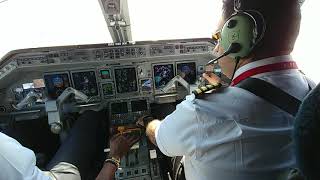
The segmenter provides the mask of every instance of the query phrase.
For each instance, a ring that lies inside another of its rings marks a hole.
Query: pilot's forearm
[[[156,129],[160,124],[161,122],[159,120],[155,119],[156,120],[152,120],[149,124],[148,122],[146,129],[146,134],[151,142],[155,145],[157,145],[156,140],[155,133]]]
[[[113,180],[115,176],[115,172],[117,171],[117,167],[114,165],[110,163],[105,163],[102,169],[99,174],[96,178],[96,180]]]

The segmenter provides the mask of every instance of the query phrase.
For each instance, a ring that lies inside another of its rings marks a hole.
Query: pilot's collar
[[[260,67],[265,67],[269,65],[281,63],[286,63],[286,62],[290,63],[291,61],[295,66],[295,62],[292,59],[291,55],[282,55],[284,56],[279,56],[263,59],[252,62],[245,65],[241,67],[236,71],[234,76],[233,81],[236,79],[239,79],[239,76],[243,76],[246,72],[253,71],[251,70],[256,69]],[[291,69],[295,69],[297,68],[293,68]],[[289,67],[288,69],[290,69]]]

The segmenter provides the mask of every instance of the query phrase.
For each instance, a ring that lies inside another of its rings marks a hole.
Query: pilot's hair
[[[278,53],[285,52],[292,52],[296,40],[300,30],[301,14],[299,0],[241,0],[241,10],[255,10],[260,12],[264,16],[267,27],[265,34],[263,39],[257,48],[252,53],[257,56],[262,55],[282,55]],[[222,6],[223,16],[224,20],[228,19],[234,12],[234,0],[223,0],[223,8]]]

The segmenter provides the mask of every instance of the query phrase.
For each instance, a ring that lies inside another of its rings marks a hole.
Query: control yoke
[[[50,127],[52,133],[56,134],[60,134],[63,128],[63,122],[62,124],[63,114],[63,103],[65,103],[65,101],[71,97],[74,97],[75,99],[79,99],[87,103],[88,101],[89,103],[90,99],[88,96],[81,92],[77,90],[70,87],[66,89],[65,89],[61,95],[56,99],[58,100],[52,100],[46,101],[45,105],[46,111],[48,115],[48,123]]]
[[[188,94],[190,94],[190,86],[188,82],[183,79],[180,75],[178,75],[176,76],[167,83],[165,87],[160,90],[163,91],[165,93],[166,93],[172,88],[175,86],[176,82],[180,83],[187,91]]]
[[[33,91],[30,91],[23,100],[16,105],[13,105],[13,106],[16,110],[20,110],[24,108],[24,107],[37,101],[38,98],[39,100],[40,96],[38,94]]]

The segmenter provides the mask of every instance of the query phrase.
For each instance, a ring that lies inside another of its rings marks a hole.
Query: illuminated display
[[[136,101],[131,101],[132,112],[147,111],[148,109],[147,101],[145,100],[138,100]]]
[[[137,85],[136,72],[135,68],[124,68],[120,69],[115,69],[115,77],[117,93],[124,93],[135,92],[138,90]]]
[[[154,73],[155,88],[158,89],[163,88],[173,77],[174,79],[174,71],[173,64],[164,64],[162,65],[156,65],[153,67]]]
[[[67,73],[63,73],[59,74],[56,74],[44,75],[44,79],[46,87],[48,94],[49,97],[54,99],[59,97],[66,88],[70,87],[70,83],[69,76]]]
[[[105,69],[107,70],[100,70],[100,73],[101,79],[111,79],[111,74],[109,69]]]
[[[128,109],[127,102],[122,102],[120,103],[113,103],[111,106],[111,113],[114,114],[124,114],[128,113]]]
[[[98,88],[97,86],[95,72],[93,71],[87,71],[85,72],[73,72],[72,75],[74,86],[74,88],[82,92],[88,96],[92,97],[98,95]]]
[[[190,62],[192,63],[183,63],[177,64],[177,74],[179,75],[190,84],[195,84],[196,80],[196,63],[194,62]]]
[[[141,81],[141,91],[151,91],[152,89],[152,80],[150,79],[144,79],[142,80]]]
[[[34,88],[45,88],[45,84],[43,79],[35,79],[33,80]]]
[[[102,85],[103,95],[106,96],[112,96],[114,94],[113,89],[113,83],[107,83]]]

